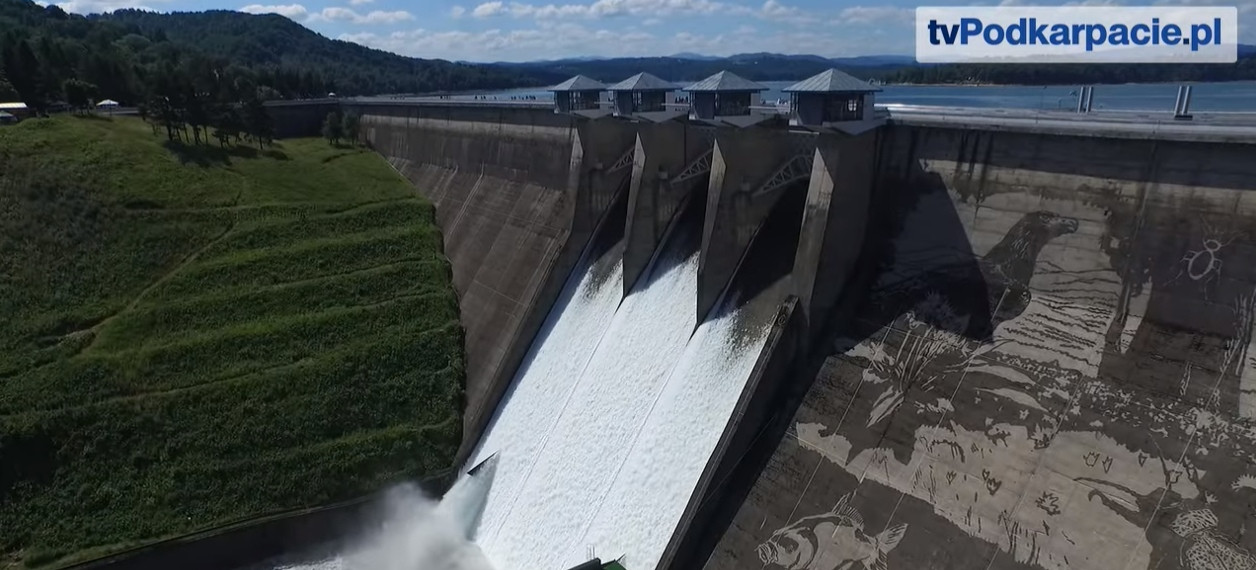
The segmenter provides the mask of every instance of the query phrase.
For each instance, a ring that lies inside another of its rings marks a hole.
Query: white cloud
[[[481,4],[475,7],[472,11],[472,16],[479,18],[484,18],[489,17],[503,13],[506,11],[502,2],[498,1],[494,1]]]
[[[649,27],[663,22],[661,16],[694,15],[722,15],[750,17],[800,26],[820,25],[825,18],[785,4],[778,0],[767,0],[758,8],[715,0],[596,0],[588,4],[533,4],[515,1],[492,0],[475,6],[471,11],[471,15],[480,19],[504,16],[516,18],[533,18],[539,20],[569,18],[595,19],[634,16],[644,18],[642,25]]]
[[[567,57],[574,53],[603,56],[663,56],[679,52],[695,52],[719,56],[758,51],[797,53],[812,53],[823,56],[866,55],[877,53],[905,53],[910,51],[912,38],[906,34],[888,43],[869,44],[870,32],[834,34],[824,30],[770,29],[754,29],[748,26],[709,35],[687,32],[671,35],[660,35],[641,30],[633,31],[622,29],[611,30],[568,22],[538,21],[535,28],[509,30],[495,29],[474,32],[461,30],[437,31],[420,29],[383,34],[365,33],[341,34],[340,39],[415,57],[478,61],[518,61]]]
[[[395,11],[372,11],[354,21],[357,23],[375,24],[394,23],[404,21],[413,20],[413,15],[406,11],[399,10]]]
[[[761,19],[786,23],[797,25],[810,25],[818,23],[820,21],[812,15],[807,14],[795,7],[785,5],[775,0],[766,0],[759,11],[755,15]]]
[[[455,19],[459,19],[465,14],[466,10],[463,6],[453,6],[450,11],[451,16]]]
[[[375,0],[349,0],[349,4],[355,6],[367,4],[371,3]]]
[[[310,15],[308,21],[348,22],[358,24],[386,24],[412,20],[414,15],[405,11],[372,11],[366,14],[361,14],[349,8],[337,7],[328,7]]]
[[[276,5],[265,5],[254,4],[241,7],[239,11],[254,14],[263,14],[272,13],[284,16],[294,20],[298,20],[303,18],[307,15],[307,10],[302,4]]]
[[[325,21],[351,21],[360,16],[356,12],[351,9],[339,7],[327,7],[320,11],[311,15],[310,19],[314,21],[324,20]]]
[[[914,20],[914,9],[906,8],[883,6],[850,6],[841,11],[835,24],[895,23],[908,24]]]
[[[473,16],[481,18],[503,15],[509,15],[514,17],[553,18],[570,17],[601,18],[623,16],[646,16],[653,20],[658,20],[657,16],[684,14],[713,14],[726,5],[712,0],[597,0],[590,4],[531,4],[519,2],[506,3],[499,0],[494,0],[477,5],[472,11]]]
[[[115,10],[131,8],[148,10],[152,10],[150,3],[133,0],[72,0],[65,2],[51,2],[67,12],[81,14],[104,13],[111,12]],[[152,0],[156,2],[163,2],[166,0]]]

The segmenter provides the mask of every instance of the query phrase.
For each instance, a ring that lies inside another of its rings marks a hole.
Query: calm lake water
[[[896,104],[996,108],[1039,109],[1075,108],[1079,85],[1058,86],[885,86],[877,96],[877,104]],[[1147,111],[1152,110],[1173,111],[1179,83],[1154,84],[1095,85],[1093,105],[1096,110]],[[1191,110],[1195,112],[1256,112],[1256,81],[1223,83],[1196,83],[1193,90]],[[539,99],[550,99],[550,93],[543,90],[523,89],[493,93],[487,96],[502,98],[529,96]],[[773,101],[786,96],[780,91],[794,82],[762,82],[771,89],[763,94],[763,101]]]

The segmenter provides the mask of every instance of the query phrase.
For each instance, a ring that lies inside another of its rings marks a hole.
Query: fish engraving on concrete
[[[888,570],[887,556],[902,540],[908,525],[899,523],[874,536],[866,534],[862,515],[849,504],[851,493],[840,498],[831,511],[817,515],[807,516],[775,531],[769,539],[758,546],[756,550],[759,559],[768,567],[784,568],[788,570]]]

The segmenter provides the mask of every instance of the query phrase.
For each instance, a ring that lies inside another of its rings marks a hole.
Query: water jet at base
[[[385,497],[385,511],[378,526],[365,532],[360,539],[337,556],[311,564],[287,565],[283,564],[272,566],[276,570],[495,570],[472,540],[486,501],[496,468],[497,456],[490,456],[458,480],[438,503],[413,485],[404,485],[390,490]]]

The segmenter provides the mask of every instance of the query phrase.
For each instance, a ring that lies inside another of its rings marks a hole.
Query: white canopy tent
[[[120,103],[110,99],[106,99],[101,101],[96,104],[97,107],[118,107]]]

